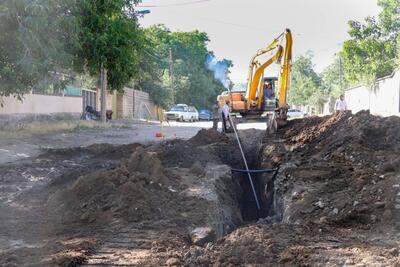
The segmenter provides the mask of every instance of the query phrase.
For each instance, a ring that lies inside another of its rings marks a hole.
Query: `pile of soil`
[[[209,129],[210,130],[202,129],[195,136],[190,139],[188,143],[192,144],[194,146],[209,145],[207,144],[214,143],[229,143],[229,138],[224,134],[220,133],[220,132]]]
[[[229,167],[223,164],[230,162],[230,157],[238,157],[233,161],[240,162],[241,158],[237,154],[231,140],[224,135],[212,130],[202,130],[190,140],[174,140],[146,147],[141,145],[121,146],[121,153],[125,153],[128,148],[132,155],[122,160],[118,167],[101,169],[79,177],[74,181],[70,179],[68,186],[58,187],[60,182],[54,182],[50,184],[61,189],[50,196],[48,204],[50,210],[57,210],[62,216],[62,221],[67,233],[73,227],[81,236],[90,237],[98,236],[103,231],[119,231],[127,226],[145,231],[158,231],[160,237],[152,243],[152,251],[168,251],[171,246],[180,247],[184,245],[191,245],[190,232],[199,227],[211,227],[214,238],[237,226],[241,221],[240,213],[236,203]],[[102,151],[102,156],[111,157],[118,153],[118,147],[111,146]],[[78,257],[62,254],[56,261],[61,262],[73,262]],[[109,237],[100,235],[98,244]],[[76,154],[82,152],[78,150],[64,152]],[[84,149],[94,152],[95,147],[89,147]],[[224,221],[228,222],[226,227],[222,225]],[[222,172],[222,176],[217,175]]]
[[[130,158],[122,163],[119,167],[111,170],[101,170],[81,177],[69,188],[59,193],[56,197],[61,200],[70,212],[66,214],[66,220],[77,220],[83,223],[95,223],[106,224],[116,219],[121,219],[131,223],[145,223],[149,221],[165,220],[162,225],[168,226],[170,222],[175,225],[188,227],[193,223],[198,224],[205,223],[201,219],[191,222],[190,218],[197,217],[191,215],[201,213],[206,207],[207,203],[194,197],[189,197],[177,193],[185,189],[185,185],[181,184],[179,178],[171,175],[164,169],[156,152],[150,151],[143,147],[137,147]]]
[[[396,194],[395,189],[399,181],[397,174],[400,169],[400,135],[400,118],[394,117],[384,118],[373,116],[366,112],[361,112],[354,115],[347,113],[342,113],[328,117],[292,122],[291,130],[284,133],[286,143],[292,151],[287,159],[277,180],[276,186],[279,195],[287,197],[291,193],[289,209],[282,217],[288,221],[308,221],[333,223],[344,226],[354,225],[356,227],[369,228],[382,222],[386,225],[395,217]]]
[[[239,166],[243,165],[242,159],[238,150],[237,145],[232,138],[227,137],[226,135],[212,129],[206,130],[204,129],[199,131],[197,135],[186,141],[177,139],[177,140],[170,141],[157,147],[163,165],[169,167],[177,167],[190,168],[193,163],[197,162],[204,166],[209,162],[216,164],[224,164],[232,166]]]
[[[314,117],[291,121],[274,136],[266,136],[260,156],[259,167],[264,168],[280,166],[280,170],[273,183],[273,198],[268,217],[261,219],[257,223],[237,229],[208,248],[191,248],[190,253],[185,254],[184,261],[193,265],[221,265],[236,266],[247,265],[350,266],[358,264],[365,266],[392,266],[400,263],[399,251],[397,245],[400,214],[400,118],[396,117],[383,118],[370,115],[367,111],[353,115],[347,112],[324,117]]]

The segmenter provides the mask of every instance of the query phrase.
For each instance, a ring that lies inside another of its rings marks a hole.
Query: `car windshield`
[[[170,111],[184,111],[184,107],[180,106],[174,106],[176,107],[172,107]]]
[[[200,110],[199,113],[204,114],[206,114],[210,112],[207,110]]]

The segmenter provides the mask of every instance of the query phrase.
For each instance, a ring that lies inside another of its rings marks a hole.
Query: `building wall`
[[[112,110],[114,119],[134,119],[155,119],[158,117],[158,113],[157,107],[150,98],[149,94],[145,92],[137,90],[127,87],[125,87],[123,92],[107,92],[106,105],[107,109]],[[101,103],[101,96],[100,91],[101,90],[97,89],[97,95],[98,109],[100,109]]]
[[[351,88],[345,91],[345,98],[348,105],[348,109],[352,110],[354,113],[363,110],[370,110],[371,114],[385,116],[400,115],[400,71],[396,71],[392,76],[388,77],[378,80],[374,89],[362,86]]]
[[[370,95],[369,90],[367,87],[363,86],[359,86],[359,87],[352,88],[346,91],[345,92],[345,99],[349,109],[353,111],[355,113],[362,110],[366,110],[370,109]]]
[[[132,119],[134,114],[134,89],[125,87],[124,90],[124,92],[122,100],[122,117]]]
[[[0,98],[3,104],[2,108],[0,105],[0,114],[4,115],[21,114],[42,114],[65,113],[82,113],[82,97],[60,96],[49,95],[31,94],[25,94],[21,103],[17,98],[11,97],[6,97]]]
[[[134,105],[133,114],[134,118],[139,119],[157,119],[158,115],[157,114],[157,107],[155,106],[148,93],[142,91],[134,90],[133,93],[133,107]]]

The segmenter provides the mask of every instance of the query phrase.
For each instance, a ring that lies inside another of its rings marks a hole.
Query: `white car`
[[[165,115],[167,120],[186,121],[191,121],[191,122],[199,120],[199,116],[198,112],[195,107],[186,105],[187,104],[178,104],[170,109],[170,111],[166,112]]]
[[[304,114],[301,110],[295,109],[289,109],[287,113],[288,118],[291,119],[300,118],[304,118]]]

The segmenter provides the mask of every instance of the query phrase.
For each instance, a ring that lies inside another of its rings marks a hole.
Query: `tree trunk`
[[[106,123],[106,106],[107,88],[107,71],[102,64],[101,69],[101,75],[100,73],[101,79],[100,77],[101,81],[101,121],[104,123]]]

